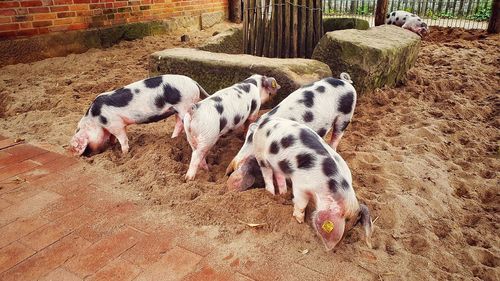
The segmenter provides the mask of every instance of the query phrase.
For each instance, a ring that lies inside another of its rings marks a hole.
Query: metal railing
[[[388,0],[388,11],[404,10],[419,15],[429,26],[460,27],[470,29],[486,29],[488,25],[488,21],[491,16],[492,11],[491,9],[493,0]],[[323,0],[323,13],[324,17],[354,17],[367,20],[370,24],[370,27],[374,25],[375,11],[377,0]]]

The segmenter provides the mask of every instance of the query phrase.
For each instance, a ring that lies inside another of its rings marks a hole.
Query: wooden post
[[[244,2],[243,9],[243,47],[244,53],[248,54],[249,53],[248,44],[249,29],[248,28],[249,23],[248,16],[248,8],[249,0],[245,0]]]
[[[242,9],[241,0],[230,0],[228,4],[229,4],[229,19],[231,22],[240,23],[242,22]]]
[[[307,31],[306,33],[307,27],[307,11],[305,7],[307,0],[301,0],[300,4],[301,4],[302,7],[300,9],[301,18],[300,29],[301,27],[300,36],[300,40],[299,55],[302,59],[306,57],[306,45]]]
[[[255,46],[254,55],[261,56],[262,56],[262,51],[263,35],[263,30],[262,26],[263,22],[262,15],[262,2],[261,0],[257,0],[255,5],[256,9],[256,41]]]
[[[494,0],[492,4],[492,14],[489,23],[487,31],[489,33],[500,33],[500,0]]]
[[[388,0],[377,0],[377,3],[375,17],[375,26],[383,25],[385,22],[386,15],[388,14],[387,7],[388,9]]]
[[[291,5],[287,2],[289,1],[284,1],[285,9],[285,14],[284,18],[285,18],[284,32],[285,36],[284,35],[285,40],[284,45],[284,51],[283,56],[284,58],[288,58],[290,53],[291,33],[290,22],[291,24],[291,15],[290,11]]]
[[[276,55],[276,42],[277,22],[276,20],[277,16],[277,11],[276,0],[271,0],[271,15],[270,30],[271,28],[269,51],[269,57],[275,57]]]
[[[292,28],[293,32],[293,46],[292,57],[296,58],[298,55],[298,8],[299,10],[298,4],[298,0],[294,0],[293,15],[293,24]]]

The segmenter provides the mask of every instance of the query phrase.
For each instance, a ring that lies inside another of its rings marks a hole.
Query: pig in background
[[[131,124],[140,124],[156,122],[175,114],[177,121],[171,138],[177,137],[183,128],[182,119],[194,103],[199,101],[201,94],[208,96],[205,90],[195,81],[187,76],[179,75],[163,75],[135,82],[117,90],[98,95],[78,124],[75,134],[70,142],[69,151],[76,155],[96,153],[101,152],[108,143],[115,143],[115,137],[119,141],[123,154],[127,153],[129,149],[128,138],[126,134],[126,127]]]
[[[254,156],[262,171],[267,191],[274,193],[273,175],[277,182],[281,193],[286,192],[285,178],[290,178],[292,186],[294,208],[293,215],[299,223],[304,223],[305,210],[311,198],[315,203],[316,209],[312,215],[312,222],[317,233],[321,238],[327,250],[333,249],[341,240],[345,232],[358,223],[364,227],[366,244],[371,248],[372,223],[368,209],[365,205],[359,204],[352,186],[352,178],[351,173],[346,163],[337,152],[333,149],[315,132],[305,125],[288,119],[267,117],[259,124],[252,124],[254,132],[253,141]]]
[[[429,33],[429,28],[425,22],[423,22],[421,18],[414,14],[404,11],[394,11],[389,13],[386,17],[385,23],[391,25],[395,25],[411,31],[417,34],[422,37]]]
[[[232,86],[218,91],[206,99],[191,107],[187,114],[184,117],[184,127],[188,141],[192,149],[192,155],[188,171],[184,177],[188,180],[193,180],[199,167],[208,170],[208,166],[205,159],[208,152],[216,143],[220,137],[231,131],[256,120],[261,105],[269,100],[271,96],[275,95],[280,87],[274,78],[255,74],[243,81]]]
[[[329,143],[332,148],[336,149],[346,129],[352,118],[355,107],[357,96],[356,91],[352,84],[350,76],[346,73],[341,73],[340,79],[332,78],[326,78],[300,88],[295,91],[286,97],[283,101],[270,111],[264,114],[258,119],[257,123],[262,122],[270,117],[275,118],[283,118],[301,123],[309,127],[323,137],[332,129],[332,134]],[[230,191],[242,191],[248,189],[257,181],[261,182],[262,175],[260,174],[260,170],[255,168],[256,163],[243,166],[242,164],[250,157],[254,154],[252,145],[253,135],[255,126],[251,126],[248,130],[244,144],[227,168],[226,173],[229,177],[227,182],[227,186]]]

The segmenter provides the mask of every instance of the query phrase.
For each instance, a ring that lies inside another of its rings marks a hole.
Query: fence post
[[[500,33],[500,0],[494,0],[492,4],[492,14],[489,23],[487,31],[489,33]]]
[[[388,10],[388,0],[377,0],[377,3],[375,15],[375,26],[383,25],[385,22],[385,18],[388,13],[387,8]]]
[[[232,22],[237,23],[241,23],[242,21],[242,9],[241,0],[230,0],[229,3],[229,20]]]

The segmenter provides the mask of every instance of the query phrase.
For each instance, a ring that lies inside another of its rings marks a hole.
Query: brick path
[[[166,223],[155,217],[149,207],[133,201],[131,197],[112,190],[112,186],[117,184],[110,176],[90,174],[78,159],[59,154],[25,143],[17,143],[0,135],[0,280],[121,280],[257,280],[285,280],[326,279],[318,271],[293,262],[286,266],[274,266],[270,260],[245,260],[246,249],[232,251],[204,231],[203,227],[193,230]]]

